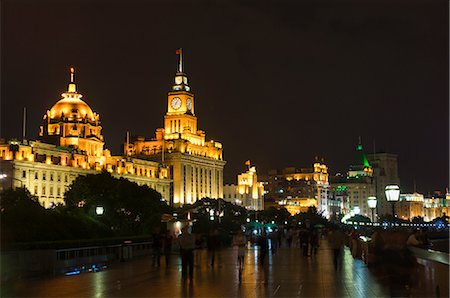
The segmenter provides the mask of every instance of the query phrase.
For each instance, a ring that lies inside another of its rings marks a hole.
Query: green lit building
[[[340,175],[330,176],[330,201],[341,201],[341,214],[359,214],[371,218],[371,211],[368,207],[367,200],[369,196],[373,196],[376,194],[375,181],[373,175],[373,169],[363,149],[362,144],[358,144],[355,151],[354,160],[350,166],[347,175]]]

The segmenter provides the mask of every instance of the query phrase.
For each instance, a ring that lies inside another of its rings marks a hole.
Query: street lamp
[[[97,206],[95,210],[96,214],[96,215],[100,216],[103,215],[104,211],[104,207],[102,206]]]
[[[372,213],[372,223],[375,222],[374,211],[375,207],[376,209],[377,202],[377,198],[375,196],[371,196],[369,197],[368,198],[368,207],[371,209]]]
[[[385,193],[387,201],[392,202],[392,207],[393,223],[395,223],[395,202],[399,200],[400,194],[400,189],[398,185],[387,185],[385,188]]]

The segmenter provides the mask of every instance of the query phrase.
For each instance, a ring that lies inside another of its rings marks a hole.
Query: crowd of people
[[[247,249],[253,245],[258,248],[259,266],[264,266],[268,253],[275,254],[280,247],[298,249],[303,257],[316,257],[322,239],[327,238],[328,246],[331,253],[335,270],[340,270],[342,266],[342,257],[344,245],[348,246],[353,257],[359,258],[361,248],[360,233],[354,228],[333,226],[329,228],[312,226],[307,222],[300,226],[290,227],[282,227],[271,230],[263,228],[257,231],[253,230],[249,233],[239,230],[233,236],[231,245],[236,248],[236,258],[240,274],[244,267],[244,259]],[[181,258],[183,279],[193,278],[195,250],[207,246],[209,266],[216,266],[216,256],[220,250],[224,246],[218,229],[213,226],[205,236],[196,235],[190,231],[191,227],[187,224],[176,238],[169,230],[162,234],[157,230],[153,235],[152,243],[153,255],[153,266],[161,266],[160,258],[164,255],[166,267],[170,265],[171,256],[175,246],[179,247],[179,253]],[[421,247],[429,243],[424,230],[417,230],[408,234],[376,229],[371,233],[370,254],[380,257],[379,262],[391,264],[389,268],[395,268],[396,264],[403,267],[413,266],[414,261],[406,249],[409,245]]]

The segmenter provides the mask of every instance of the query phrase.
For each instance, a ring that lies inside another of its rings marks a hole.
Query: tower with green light
[[[360,141],[356,148],[356,153],[354,162],[351,164],[348,173],[348,177],[353,178],[368,177],[372,177],[373,175],[373,170],[364,151],[364,150],[362,145]]]

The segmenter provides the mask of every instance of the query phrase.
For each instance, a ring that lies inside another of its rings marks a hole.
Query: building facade
[[[163,198],[169,202],[171,184],[170,173],[168,168],[156,162],[121,156],[111,156],[110,150],[104,150],[104,140],[101,132],[100,117],[81,99],[82,95],[77,92],[74,80],[74,70],[71,68],[71,77],[68,90],[62,94],[62,98],[44,115],[38,141],[18,140],[0,141],[0,173],[2,177],[0,183],[1,189],[20,187],[26,187],[32,195],[36,196],[41,204],[47,208],[64,203],[64,194],[71,184],[79,175],[94,174],[104,170],[110,172],[113,176],[126,178],[141,185],[147,185],[161,193]]]
[[[367,202],[369,196],[375,196],[376,190],[372,167],[364,151],[362,144],[358,144],[356,148],[354,160],[350,166],[347,175],[337,175],[330,177],[330,187],[332,195],[342,197],[342,213],[349,216],[359,214],[367,217],[371,217],[371,210],[370,210]]]
[[[248,163],[249,167],[247,171],[238,175],[237,185],[233,184],[228,184],[224,185],[224,194],[223,198],[227,201],[244,207],[250,210],[264,210],[264,187],[262,182],[258,182],[256,167],[252,166]]]
[[[385,191],[385,187],[391,184],[400,185],[400,179],[398,175],[398,156],[395,154],[381,152],[379,153],[368,154],[367,157],[372,167],[375,186],[375,191],[377,199],[377,208],[376,208],[378,216],[388,215],[392,214],[392,208],[391,203],[386,200]]]
[[[173,184],[171,196],[171,204],[176,205],[190,204],[202,198],[223,198],[223,169],[226,163],[223,158],[223,149],[221,143],[211,140],[207,141],[205,131],[199,130],[195,110],[195,98],[188,83],[188,76],[183,72],[181,54],[178,70],[175,75],[174,85],[168,93],[167,100],[167,111],[164,117],[164,127],[156,130],[155,138],[149,139],[142,137],[136,137],[125,144],[125,155],[156,161],[168,165],[172,174]]]
[[[425,200],[423,195],[418,193],[413,193],[409,194],[401,194],[398,202],[395,203],[395,212],[398,218],[406,220],[410,220],[415,217],[424,217],[424,204]]]
[[[280,171],[276,170],[272,170],[260,180],[264,181],[265,193],[265,202],[266,206],[280,206],[284,207],[292,214],[296,214],[302,212],[306,212],[309,207],[315,207],[328,218],[330,211],[328,200],[328,190],[329,186],[328,179],[328,167],[322,162],[316,161],[311,168],[286,168]]]

